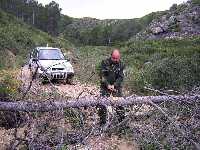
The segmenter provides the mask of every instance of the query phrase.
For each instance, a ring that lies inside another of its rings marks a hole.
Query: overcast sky
[[[179,4],[183,2],[186,2],[188,0],[54,0],[55,2],[59,3],[60,8],[62,8],[62,14],[68,15],[68,16],[80,18],[83,17],[91,17],[99,19],[123,19],[136,18],[141,17],[147,14],[152,12],[165,10],[170,8],[172,4]],[[47,4],[53,0],[39,0],[37,1],[40,3]]]

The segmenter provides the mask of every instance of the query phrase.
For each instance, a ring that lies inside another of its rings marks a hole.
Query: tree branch
[[[5,102],[2,100],[0,100],[0,110],[7,111],[19,111],[36,112],[34,111],[42,112],[49,111],[58,110],[66,108],[88,107],[91,106],[104,105],[116,107],[117,106],[124,106],[138,104],[147,104],[151,101],[155,103],[160,103],[166,101],[187,102],[196,102],[194,101],[200,100],[200,95],[191,96],[185,95],[179,95],[175,96],[171,94],[169,98],[169,96],[132,96],[125,98],[120,98],[117,100],[113,100],[112,98],[108,98],[102,97],[101,98],[87,97],[78,99],[64,100],[60,101],[56,101],[28,102],[24,101],[10,102]]]

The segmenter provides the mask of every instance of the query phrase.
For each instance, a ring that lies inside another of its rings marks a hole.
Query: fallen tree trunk
[[[132,96],[125,98],[119,98],[118,100],[114,100],[111,98],[107,98],[103,97],[99,98],[91,97],[87,97],[78,99],[64,100],[60,101],[56,101],[28,102],[24,101],[10,102],[3,102],[3,100],[0,100],[0,110],[5,111],[18,111],[37,112],[35,111],[42,112],[56,110],[60,110],[66,108],[91,107],[90,106],[104,105],[116,107],[117,106],[124,106],[138,104],[148,104],[151,102],[158,103],[166,101],[187,102],[192,102],[200,100],[200,95],[191,96],[183,95],[185,96],[181,95],[175,96],[172,95],[168,96]]]

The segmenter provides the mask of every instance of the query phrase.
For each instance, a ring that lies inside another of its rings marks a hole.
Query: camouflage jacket
[[[125,67],[123,63],[121,61],[118,63],[113,63],[111,59],[112,58],[108,58],[108,59],[102,61],[100,71],[101,86],[106,89],[108,84],[113,85],[114,85],[116,89],[120,88],[122,86],[123,78],[124,80],[124,75],[123,71]]]

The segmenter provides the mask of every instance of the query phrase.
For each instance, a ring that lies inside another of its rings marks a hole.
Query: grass
[[[87,82],[98,84],[99,83],[98,76],[98,71],[99,65],[102,60],[103,59],[107,58],[111,52],[112,47],[100,46],[86,46],[82,47],[79,47],[75,49],[75,54],[78,56],[76,56],[78,59],[78,63],[76,64],[75,65],[76,78],[84,83]],[[88,81],[89,78],[94,71],[95,73],[95,75]]]
[[[200,85],[200,76],[198,72],[200,72],[200,37],[192,37],[194,38],[182,39],[156,40],[154,41],[130,41],[120,46],[120,50],[122,55],[122,59],[126,65],[125,75],[125,87],[135,93],[140,94],[149,94],[144,90],[144,86],[151,86],[163,90],[173,89],[182,92],[186,90],[190,90],[194,87]],[[88,82],[99,83],[98,72],[98,67],[102,59],[109,57],[113,47],[93,46],[86,46],[75,49],[79,59],[78,61],[79,63],[76,69],[78,78],[86,81],[90,75],[92,71],[96,71],[96,75]]]
[[[0,75],[0,96],[1,100],[4,100],[8,98],[17,97],[19,89],[21,85],[21,81],[18,80],[17,77],[19,73],[19,70],[1,70]]]

